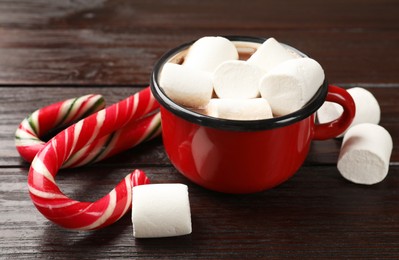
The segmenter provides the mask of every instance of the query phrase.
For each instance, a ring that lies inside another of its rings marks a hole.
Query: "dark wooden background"
[[[42,0],[0,0],[0,259],[38,259],[193,258],[209,259],[222,258],[250,259],[255,258],[399,258],[399,121],[398,117],[399,81],[399,0],[260,1],[213,1],[175,0],[171,1],[83,0],[48,1]],[[62,190],[71,197],[82,200],[94,200],[103,196],[132,169],[140,168],[145,170],[154,183],[180,182],[189,185],[193,227],[193,234],[181,237],[157,239],[134,239],[129,214],[110,227],[92,232],[79,232],[64,230],[48,221],[35,209],[28,196],[26,181],[29,165],[20,159],[14,147],[13,136],[19,122],[27,115],[39,107],[67,98],[89,93],[102,93],[110,104],[129,96],[148,84],[152,66],[163,53],[177,45],[208,35],[247,35],[265,37],[272,36],[307,53],[322,64],[330,82],[348,88],[357,86],[369,89],[380,102],[382,113],[381,125],[388,129],[395,141],[388,177],[381,183],[371,186],[356,185],[344,180],[335,168],[341,140],[314,142],[305,164],[292,179],[274,189],[251,195],[228,195],[208,191],[189,182],[175,170],[164,153],[161,139],[159,138],[100,163],[82,168],[62,171],[57,177]]]

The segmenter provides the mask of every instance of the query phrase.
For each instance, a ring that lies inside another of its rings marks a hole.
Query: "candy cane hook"
[[[129,174],[109,193],[102,198],[94,202],[82,202],[70,199],[62,193],[55,181],[55,177],[61,167],[70,166],[77,166],[100,160],[125,149],[130,145],[134,145],[159,135],[160,131],[160,114],[152,112],[160,107],[151,94],[150,89],[147,88],[105,109],[99,111],[83,119],[62,131],[44,145],[37,154],[33,160],[29,171],[28,180],[29,193],[34,204],[45,217],[59,225],[68,229],[91,230],[107,226],[118,220],[127,212],[131,205],[131,190],[133,186],[149,183],[148,179],[142,171],[136,170]],[[34,128],[35,124],[30,124],[31,130],[23,120],[16,133],[16,142],[19,151],[24,150],[31,151],[23,139],[29,136],[33,139],[42,131]],[[44,111],[38,110],[37,125],[41,126],[40,113]],[[60,115],[56,113],[58,117],[52,118],[52,122],[58,122]],[[37,139],[31,146],[37,146],[40,142]],[[104,146],[109,143],[113,146]],[[62,107],[60,102],[57,106]],[[52,127],[46,125],[48,129]]]

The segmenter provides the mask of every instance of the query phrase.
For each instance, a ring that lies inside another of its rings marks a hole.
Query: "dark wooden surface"
[[[103,0],[89,1],[1,0],[0,5],[0,259],[66,259],[199,258],[204,259],[227,258],[248,259],[260,257],[265,258],[399,258],[399,72],[399,2],[394,0],[274,1],[154,1]],[[341,140],[314,142],[305,164],[292,179],[274,189],[251,195],[229,195],[211,192],[189,182],[174,169],[166,156],[159,138],[97,164],[77,169],[63,171],[56,177],[62,190],[71,197],[82,200],[94,200],[104,195],[131,169],[140,168],[145,170],[154,183],[180,182],[189,185],[193,227],[193,234],[183,237],[156,239],[134,239],[129,214],[108,228],[92,232],[78,232],[64,230],[46,220],[34,207],[28,196],[26,180],[29,165],[20,159],[14,147],[13,136],[18,123],[28,114],[38,108],[62,99],[89,93],[103,93],[109,105],[128,96],[147,84],[153,64],[167,50],[179,44],[206,35],[248,35],[264,37],[272,36],[303,51],[318,60],[323,66],[330,82],[348,88],[358,86],[368,88],[380,102],[382,113],[381,124],[393,135],[394,147],[388,177],[381,183],[371,186],[356,185],[344,180],[335,167]]]

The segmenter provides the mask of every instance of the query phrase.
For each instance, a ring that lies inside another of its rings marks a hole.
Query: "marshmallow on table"
[[[355,116],[349,128],[360,123],[369,123],[378,124],[380,120],[380,116],[381,112],[378,102],[371,92],[363,88],[356,87],[347,90],[352,97],[355,103],[356,109]],[[319,122],[322,123],[330,122],[338,118],[343,112],[342,106],[332,102],[325,102],[319,109],[317,112],[317,117]],[[341,137],[345,132],[339,136],[337,137]]]
[[[166,95],[175,102],[186,107],[198,108],[206,106],[211,98],[213,92],[212,77],[212,73],[192,69],[178,64],[170,63],[166,63],[161,71],[159,83],[161,88],[165,91]]]
[[[285,61],[299,57],[299,55],[296,55],[288,50],[286,48],[273,38],[267,39],[247,61],[249,63],[257,66],[266,71],[269,71],[276,66],[281,63]]]
[[[213,72],[218,65],[227,60],[237,60],[239,56],[238,57],[238,52],[234,44],[226,38],[222,37],[206,36],[208,37],[203,37],[198,40],[190,47],[183,63],[184,66],[195,69],[204,71]]]
[[[259,84],[260,80],[264,74],[262,70],[256,66],[241,60],[234,60],[230,61],[226,61],[219,65],[215,70],[213,77],[213,84],[214,90],[216,94],[219,98],[235,98],[240,99],[251,98],[255,98],[259,96]]]
[[[393,141],[388,131],[379,125],[368,123],[361,123],[350,128],[344,136],[337,166],[339,171],[343,177],[352,182],[360,184],[367,184],[369,185],[377,183],[383,180],[387,175],[389,168],[389,162],[393,147]]]
[[[221,99],[211,99],[208,105],[207,110],[208,115],[215,117],[227,119],[238,120],[255,120],[271,118],[273,117],[271,109],[269,103],[264,98],[246,99],[230,99],[225,98]]]
[[[271,70],[261,79],[259,89],[262,97],[268,100],[273,112],[274,116],[282,116],[294,112],[301,108],[313,97],[324,81],[324,71],[318,62],[310,58],[299,58],[295,59],[287,60]]]
[[[148,184],[133,187],[132,204],[133,235],[137,238],[164,237],[178,236],[183,235],[190,234],[192,231],[190,207],[187,186],[183,184]]]

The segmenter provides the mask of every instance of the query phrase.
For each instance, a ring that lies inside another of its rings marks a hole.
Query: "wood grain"
[[[394,0],[326,0],[283,1],[261,0],[202,1],[186,0],[161,1],[97,0],[90,1],[78,0],[53,1],[41,0],[1,0],[0,5],[0,259],[212,259],[297,258],[370,259],[399,259],[399,108],[398,104],[399,96],[399,2]],[[189,186],[192,215],[193,234],[181,237],[158,239],[133,239],[130,213],[108,228],[91,232],[79,232],[64,230],[45,219],[35,208],[29,198],[26,182],[29,164],[21,160],[14,146],[14,133],[20,121],[34,110],[57,101],[90,93],[100,93],[109,105],[129,96],[147,85],[154,64],[164,52],[184,42],[193,40],[206,35],[245,35],[276,38],[303,51],[320,62],[325,70],[328,80],[345,88],[364,87],[373,93],[381,105],[381,124],[392,134],[394,145],[388,177],[383,182],[370,186],[355,185],[341,178],[336,166],[341,140],[314,141],[305,163],[290,180],[271,190],[249,195],[227,195],[206,190],[185,179],[171,164],[163,148],[162,139],[158,138],[99,163],[81,168],[62,170],[56,178],[63,192],[75,199],[88,201],[98,199],[110,191],[118,181],[135,168],[144,169],[153,183],[183,183]]]
[[[397,209],[397,188],[399,184],[399,167],[392,167],[390,176],[382,183],[369,187],[360,186],[344,181],[339,175],[335,167],[304,167],[289,181],[274,189],[256,194],[235,196],[211,192],[203,189],[189,182],[170,167],[162,168],[144,168],[152,180],[157,183],[181,182],[189,186],[193,228],[192,235],[174,238],[156,239],[133,239],[129,214],[112,226],[95,232],[78,232],[64,230],[50,223],[34,209],[25,190],[27,169],[3,169],[0,176],[1,212],[0,219],[3,224],[0,228],[2,239],[0,257],[24,259],[38,258],[55,259],[97,259],[122,258],[168,258],[189,259],[280,257],[320,258],[333,257],[381,258],[399,254],[399,213]],[[86,168],[61,172],[57,179],[63,191],[70,196],[79,199],[93,200],[108,192],[130,170],[110,168]],[[12,179],[14,184],[6,185]]]
[[[264,37],[274,37],[303,51],[320,62],[325,69],[330,82],[347,83],[398,83],[395,76],[399,63],[399,19],[395,12],[399,9],[398,1],[322,1],[308,0],[304,2],[253,1],[249,3],[239,0],[231,1],[228,5],[223,1],[174,1],[170,3],[166,1],[101,1],[50,1],[39,0],[33,3],[29,1],[1,1],[0,8],[3,12],[0,21],[1,34],[0,41],[0,84],[52,83],[89,84],[146,84],[154,64],[166,51],[183,43],[208,35],[246,35]]]
[[[97,0],[88,2],[81,0],[69,0],[58,2],[42,0],[31,1],[25,0],[19,1],[3,0],[0,6],[4,14],[0,21],[4,27],[36,29],[47,28],[89,28],[114,30],[123,29],[129,29],[160,28],[172,30],[176,28],[181,29],[196,29],[200,28],[211,29],[229,28],[233,29],[248,28],[278,28],[284,30],[296,28],[301,29],[316,29],[355,28],[368,30],[383,29],[397,29],[397,2],[393,0],[383,0],[379,1],[367,0],[355,0],[349,1],[341,0],[320,2],[316,0],[307,0],[300,2],[292,0],[283,2],[255,0],[250,2],[234,0],[228,2],[204,0],[200,2],[179,0],[171,2],[167,2],[155,0],[138,0],[133,3],[128,0],[117,0],[113,1]]]

